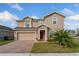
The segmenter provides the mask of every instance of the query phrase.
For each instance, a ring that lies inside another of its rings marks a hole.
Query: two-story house
[[[35,40],[46,41],[47,40],[51,32],[52,32],[59,29],[62,30],[60,29],[64,29],[64,20],[65,16],[60,14],[56,12],[55,12],[53,13],[52,13],[44,17],[42,21],[39,19],[34,19],[30,17],[28,17],[28,16],[23,19],[24,20],[19,20],[17,21],[18,25],[19,26],[15,28],[15,33],[14,31],[15,39],[18,40],[33,40],[37,41]]]

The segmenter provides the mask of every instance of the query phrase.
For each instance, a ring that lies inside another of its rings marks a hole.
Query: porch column
[[[45,40],[46,42],[48,38],[47,33],[48,35],[47,30],[47,28],[45,31]]]
[[[17,32],[15,30],[14,35],[14,39],[17,40]]]
[[[40,39],[40,29],[38,29],[38,35],[37,36],[39,41]]]

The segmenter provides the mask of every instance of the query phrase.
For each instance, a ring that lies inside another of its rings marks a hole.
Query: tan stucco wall
[[[40,22],[41,21],[33,21],[32,24],[33,27],[37,27],[41,25]]]
[[[24,22],[18,22],[18,26],[16,27],[24,27]]]
[[[52,14],[54,15],[51,15],[45,18],[44,21],[44,25],[45,25],[50,28],[50,29],[54,31],[55,30],[59,29],[63,29],[64,27],[64,17],[60,15],[56,14]],[[58,17],[57,20],[58,18],[56,26],[55,24],[52,24],[52,17],[54,16]]]
[[[30,25],[31,28],[32,26],[32,22],[31,18],[27,18],[23,21],[17,22],[18,24],[17,28],[18,27],[25,27],[26,25],[25,26],[26,21],[28,21]]]
[[[60,15],[56,14],[54,14],[49,16],[45,18],[44,19],[44,20],[43,24],[53,30],[62,29],[64,28],[64,17]],[[25,21],[19,22],[18,23],[18,27],[25,27],[25,22],[28,21],[29,21],[30,27],[37,27],[41,25],[40,21],[34,21],[30,18],[26,18]],[[58,17],[57,24],[56,25],[52,24],[52,17],[54,16]]]
[[[25,20],[23,21],[18,22],[18,26],[16,27],[26,27],[26,25],[25,25],[28,20],[29,23],[31,28],[32,27],[37,27],[41,25],[41,21],[34,21],[30,18],[25,18],[27,19],[23,19]]]

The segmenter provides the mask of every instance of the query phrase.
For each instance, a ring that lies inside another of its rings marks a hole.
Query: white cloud
[[[18,4],[14,3],[15,4],[8,4],[10,7],[20,11],[24,9]]]
[[[74,20],[79,21],[79,14],[75,15],[66,17],[66,19],[70,20]]]
[[[65,27],[64,25],[65,29],[77,29],[79,26],[79,22],[78,24],[79,20],[79,14],[75,12],[70,9],[66,8],[65,8],[62,10],[62,14],[63,12],[65,16],[66,14],[65,23]],[[66,22],[67,21],[69,22]]]
[[[65,19],[65,27],[64,25],[65,29],[77,29],[79,26],[79,14],[77,13],[75,12],[77,11],[72,11],[72,10],[68,8],[64,8],[61,12],[66,16]],[[79,4],[74,4],[74,6],[79,6]]]
[[[63,14],[68,15],[74,15],[75,13],[71,10],[67,8],[64,8],[62,11]]]
[[[75,29],[79,28],[79,14],[74,15],[68,16],[65,18],[65,28],[70,29]],[[67,21],[68,21],[68,22],[67,23]]]
[[[7,27],[6,23],[9,23],[10,24],[9,27],[16,27],[16,20],[20,19],[15,15],[12,14],[7,11],[2,11],[4,12],[0,12],[0,24],[3,24],[1,25],[5,24]]]
[[[35,19],[39,19],[39,17],[35,16],[30,16],[30,17]]]
[[[5,12],[0,12],[0,19],[11,20],[17,20],[19,18],[17,16],[12,14],[7,11],[3,11]]]

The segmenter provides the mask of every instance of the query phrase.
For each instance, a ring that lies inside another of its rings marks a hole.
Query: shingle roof
[[[36,29],[36,27],[17,27],[14,29]]]
[[[27,16],[24,18],[22,19],[24,20],[17,20],[17,22],[21,22],[25,20],[26,18],[30,18],[34,21],[38,21],[42,19],[35,19],[31,17]]]
[[[34,21],[44,20],[42,19],[35,19],[29,16],[27,16],[22,19],[24,20],[17,20],[17,22],[21,22],[25,20],[26,18],[30,18]],[[52,13],[45,16],[43,17],[45,18],[53,14],[57,14],[62,16],[65,17],[65,16],[59,13],[55,12]]]
[[[38,28],[34,27],[16,27],[15,30],[36,30]]]
[[[25,20],[16,20],[17,22],[21,22]]]
[[[48,28],[49,30],[50,28],[44,25],[40,25],[39,27],[38,25],[38,28],[43,26]]]
[[[10,28],[2,25],[0,25],[0,29],[10,30],[14,30]]]
[[[57,14],[62,16],[65,17],[65,16],[59,13],[55,12],[52,13],[47,15],[44,17],[44,18],[49,16],[53,14]]]

